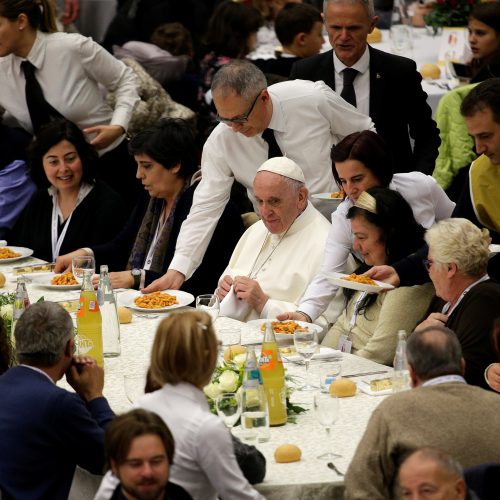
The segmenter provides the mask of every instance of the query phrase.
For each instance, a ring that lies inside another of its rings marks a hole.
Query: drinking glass
[[[96,274],[95,273],[95,260],[93,256],[77,256],[72,258],[72,272],[79,284],[83,283],[83,272],[86,268],[92,270],[92,275]]]
[[[243,431],[242,438],[246,441],[253,441],[264,442],[270,440],[269,425],[269,417],[267,401],[264,391],[256,387],[243,388],[241,396],[242,400],[242,405],[241,424]]]
[[[225,424],[228,428],[232,428],[236,423],[240,417],[242,408],[241,401],[239,394],[235,393],[224,393],[226,394],[221,394],[217,397],[215,402],[218,415],[222,418]]]
[[[334,360],[328,363],[324,364],[319,367],[319,373],[320,387],[322,392],[328,393],[331,383],[339,377],[341,373],[341,359],[337,360]]]
[[[331,427],[339,419],[339,401],[337,397],[324,394],[319,392],[314,394],[314,409],[315,415],[320,424],[325,427],[327,437],[328,449],[330,449],[331,439]],[[329,451],[317,457],[319,459],[329,460],[340,457],[342,456]]]
[[[412,37],[411,26],[403,24],[397,24],[390,27],[391,48],[394,54],[402,55],[410,58],[412,47]]]
[[[137,374],[124,374],[124,381],[125,393],[129,402],[133,404],[143,395],[144,395],[146,379],[145,375],[141,375]]]
[[[306,383],[298,390],[309,391],[318,388],[310,384],[309,379],[309,366],[310,360],[316,351],[318,344],[317,332],[314,330],[310,330],[306,331],[296,331],[294,334],[294,343],[296,350],[304,359],[306,370]]]
[[[197,296],[196,301],[196,309],[203,311],[209,314],[212,319],[212,323],[214,323],[219,314],[220,305],[219,300],[216,294],[206,294]]]

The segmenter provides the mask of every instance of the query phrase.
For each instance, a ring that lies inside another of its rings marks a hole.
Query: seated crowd
[[[108,264],[112,286],[149,292],[175,288],[197,295],[213,292],[220,301],[220,315],[243,321],[271,318],[311,322],[322,328],[321,344],[392,367],[400,329],[408,333],[406,352],[412,389],[389,396],[373,412],[345,476],[345,499],[415,498],[424,485],[448,499],[476,498],[462,469],[500,461],[500,446],[496,438],[500,417],[500,259],[495,249],[500,242],[500,77],[496,79],[500,41],[485,48],[481,36],[499,37],[500,15],[498,3],[475,5],[469,21],[469,38],[475,54],[469,65],[476,84],[461,101],[460,116],[474,144],[475,159],[455,182],[461,189],[456,204],[431,175],[440,140],[414,62],[371,48],[365,39],[375,26],[372,0],[326,0],[321,14],[316,1],[203,1],[121,2],[103,43],[116,57],[88,37],[57,31],[53,0],[0,0],[0,109],[5,110],[0,128],[0,236],[10,244],[32,249],[35,257],[55,264],[55,273],[69,271],[74,256],[94,256],[97,266]],[[264,499],[254,485],[265,480],[266,460],[257,448],[239,441],[209,409],[203,390],[217,366],[219,345],[210,315],[196,310],[172,314],[158,324],[151,352],[146,392],[128,413],[116,416],[103,395],[104,372],[91,357],[75,354],[74,326],[70,315],[58,304],[47,301],[31,305],[18,320],[11,335],[0,320],[0,499],[67,499],[77,466],[104,477],[95,499]],[[150,112],[160,96],[145,96],[137,76],[122,56],[142,63],[172,105],[158,121]],[[335,286],[328,275],[354,273],[394,285],[380,294]],[[261,46],[278,41],[283,45],[275,59],[259,58]],[[76,15],[77,0],[67,0],[62,22]],[[321,55],[323,21],[333,49]],[[321,196],[340,191],[338,206]],[[196,120],[179,118],[185,105]],[[75,393],[57,386],[64,376]],[[407,105],[398,101],[404,83]],[[113,106],[103,93],[113,93]],[[359,33],[347,34],[353,24]]]

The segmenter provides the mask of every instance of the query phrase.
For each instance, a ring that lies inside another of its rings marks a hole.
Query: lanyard
[[[449,317],[456,308],[460,303],[464,297],[470,290],[472,288],[476,285],[480,283],[489,279],[488,273],[484,275],[484,276],[467,287],[462,293],[459,298],[451,308],[451,302],[447,302],[443,307],[442,310],[442,314],[446,314]]]
[[[357,316],[361,307],[361,303],[366,296],[368,292],[364,291],[359,296],[354,306],[354,311],[349,323],[349,336],[352,330],[356,324]]]
[[[157,245],[161,235],[163,232],[164,227],[168,219],[166,217],[164,221],[160,218],[157,225],[156,229],[155,234],[151,243],[149,249],[143,268],[145,270],[149,270],[151,266],[153,259],[156,245]]]

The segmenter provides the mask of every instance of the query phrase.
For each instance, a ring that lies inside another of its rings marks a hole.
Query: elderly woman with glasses
[[[468,383],[488,388],[484,375],[485,367],[496,361],[491,336],[494,321],[498,314],[500,302],[500,284],[490,280],[487,271],[490,238],[487,229],[480,229],[468,220],[460,218],[453,218],[439,222],[426,232],[425,239],[429,247],[428,258],[425,263],[439,299],[432,307],[433,312],[416,329],[437,325],[445,325],[456,333],[461,345],[466,364],[465,377]]]

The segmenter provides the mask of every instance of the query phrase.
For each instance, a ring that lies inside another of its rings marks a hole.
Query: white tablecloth
[[[267,458],[267,472],[265,481],[256,487],[269,499],[282,499],[299,498],[303,499],[342,498],[343,486],[342,478],[326,466],[326,461],[315,458],[325,451],[327,445],[325,431],[315,419],[314,413],[311,409],[312,393],[295,391],[291,400],[311,410],[297,417],[297,423],[271,428],[271,440],[266,443],[259,443],[258,447]],[[124,393],[124,374],[145,374],[149,363],[150,351],[157,325],[165,315],[159,315],[149,319],[134,315],[132,323],[121,326],[121,357],[105,358],[105,382],[104,393],[115,413],[129,411],[131,404]],[[332,431],[332,449],[343,456],[334,462],[342,472],[346,470],[371,414],[383,397],[373,397],[359,392],[355,397],[340,400],[341,416]],[[70,498],[77,500],[92,499],[100,481],[99,477],[90,475],[85,471],[77,470]],[[386,367],[350,354],[343,354],[342,371],[344,375],[377,370],[392,370]],[[261,343],[262,333],[256,328],[228,318],[217,318],[216,329],[232,326],[240,326],[242,333],[242,343]],[[284,443],[298,444],[303,452],[301,462],[287,464],[277,464],[274,460],[274,449]],[[35,302],[43,295],[46,300],[65,300],[78,297],[78,292],[61,292],[45,289],[29,283],[27,287],[31,301]],[[305,368],[292,363],[285,363],[288,373],[301,377],[305,374]],[[312,382],[317,382],[319,362],[312,361],[310,368]],[[9,281],[6,288],[11,291],[15,288],[15,284]],[[10,266],[0,264],[0,271],[10,270]],[[63,379],[58,385],[70,389]],[[360,377],[367,380],[384,375]],[[25,258],[21,264],[32,261]],[[235,427],[234,431],[237,436],[240,431]]]

